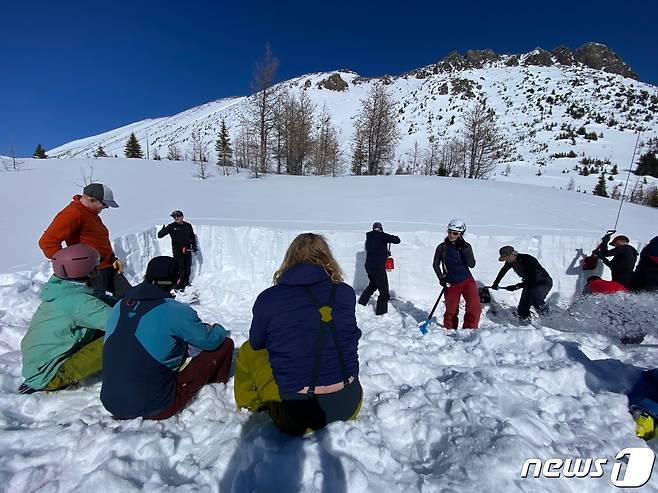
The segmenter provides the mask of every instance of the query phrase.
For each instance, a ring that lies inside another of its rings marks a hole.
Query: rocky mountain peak
[[[549,52],[539,47],[528,53],[524,54],[501,55],[490,49],[476,50],[468,50],[464,56],[455,50],[437,62],[433,67],[433,72],[455,72],[463,70],[483,68],[501,62],[508,66],[513,66],[521,64],[527,66],[552,66],[556,65],[569,66],[582,65],[594,69],[638,80],[637,74],[613,51],[603,44],[589,42],[574,50],[564,46],[559,46]]]

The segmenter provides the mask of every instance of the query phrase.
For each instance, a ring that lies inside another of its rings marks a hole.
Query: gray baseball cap
[[[98,183],[92,183],[84,187],[83,192],[84,195],[91,197],[103,202],[109,207],[118,208],[119,206],[114,200],[113,193],[111,189],[105,185]]]

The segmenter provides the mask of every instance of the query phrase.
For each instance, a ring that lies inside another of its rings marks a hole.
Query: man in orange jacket
[[[114,201],[113,192],[109,187],[100,183],[91,183],[84,188],[82,196],[78,194],[73,197],[72,202],[58,213],[40,238],[39,245],[46,257],[51,259],[55,253],[62,249],[62,242],[69,246],[81,243],[96,249],[101,257],[98,273],[90,280],[89,284],[96,294],[104,294],[107,290],[115,295],[119,294],[115,285],[115,273],[123,274],[123,264],[113,253],[108,230],[102,221],[99,215],[102,210],[109,207],[116,208],[120,206]]]

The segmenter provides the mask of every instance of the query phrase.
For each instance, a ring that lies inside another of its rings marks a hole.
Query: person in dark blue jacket
[[[463,297],[465,301],[465,312],[463,324],[463,328],[478,329],[481,311],[481,307],[477,285],[470,271],[476,264],[475,258],[471,245],[465,241],[463,236],[466,230],[466,223],[460,219],[453,219],[448,223],[446,239],[436,247],[433,263],[433,268],[445,293],[445,302],[446,308],[444,316],[444,328],[457,330],[460,298]]]
[[[366,256],[365,267],[369,280],[369,284],[358,299],[359,304],[366,306],[370,298],[375,291],[379,290],[375,313],[378,315],[386,314],[388,310],[388,302],[390,298],[387,274],[385,264],[390,253],[388,246],[390,244],[399,244],[401,239],[397,236],[388,234],[384,232],[381,222],[375,222],[371,231],[366,234],[366,244],[365,242]]]
[[[306,233],[298,236],[290,245],[280,268],[274,275],[274,285],[261,293],[254,303],[249,339],[239,350],[235,370],[235,397],[238,408],[246,408],[253,411],[268,410],[275,424],[283,431],[295,435],[323,427],[330,422],[356,418],[361,405],[362,390],[359,380],[358,343],[361,333],[357,325],[355,315],[356,296],[352,288],[343,282],[342,273],[324,237],[313,233]]]
[[[167,419],[183,409],[201,387],[208,383],[224,383],[228,381],[234,345],[226,330],[219,324],[210,325],[202,323],[194,309],[173,299],[171,291],[179,279],[179,265],[172,257],[160,256],[152,259],[147,266],[144,282],[128,290],[122,301],[114,307],[107,324],[103,353],[103,368],[101,400],[106,409],[117,419],[129,419],[140,417],[147,419]],[[188,343],[203,350],[185,366]]]

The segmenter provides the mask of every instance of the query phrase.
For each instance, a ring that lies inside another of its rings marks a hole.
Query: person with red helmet
[[[603,236],[601,247],[597,253],[606,266],[610,268],[613,281],[618,282],[628,289],[631,288],[633,272],[638,255],[637,250],[629,244],[630,242],[629,238],[624,235],[618,235],[610,242],[611,232]],[[608,250],[608,244],[614,247]],[[612,260],[607,259],[612,256]]]
[[[100,256],[97,250],[83,244],[77,244],[61,249],[52,256],[53,274],[43,287],[40,295],[42,301],[32,318],[27,331],[21,342],[23,383],[18,391],[26,394],[41,390],[58,390],[100,371],[102,364],[102,338],[106,323],[111,313],[111,307],[96,297],[87,283],[97,270],[100,263]]]

